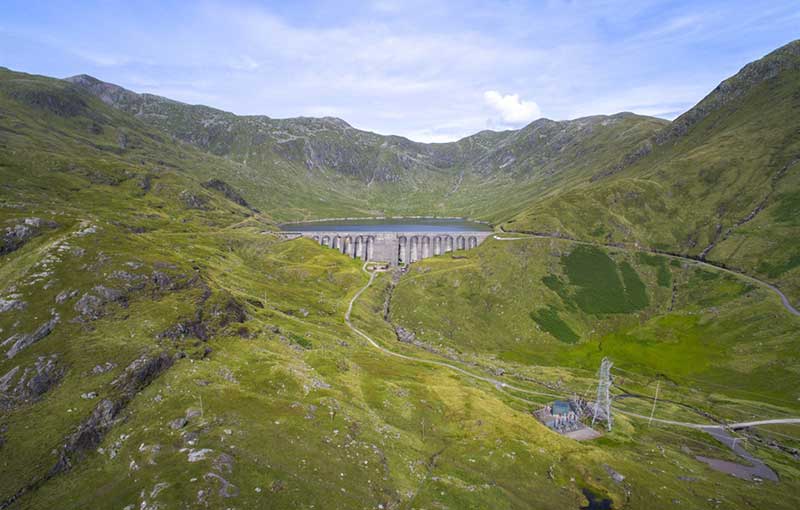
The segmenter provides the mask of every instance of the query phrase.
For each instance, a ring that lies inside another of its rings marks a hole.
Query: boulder
[[[85,293],[74,306],[74,310],[80,314],[82,318],[89,320],[95,320],[100,318],[104,315],[103,302],[100,298],[91,294]]]
[[[180,429],[184,427],[188,424],[188,420],[184,417],[180,417],[170,422],[169,426],[174,430],[176,430]]]
[[[27,307],[27,303],[21,300],[12,298],[6,299],[0,298],[0,313],[3,313],[11,311],[19,311],[23,310]]]
[[[66,290],[61,292],[56,296],[55,301],[58,304],[62,304],[69,300],[73,298],[78,295],[78,290]]]

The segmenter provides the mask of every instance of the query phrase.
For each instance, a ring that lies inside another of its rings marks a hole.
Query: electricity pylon
[[[608,358],[603,358],[598,374],[599,378],[597,393],[597,399],[594,406],[594,410],[592,422],[593,427],[601,407],[604,411],[607,423],[607,429],[610,431],[612,427],[611,404],[610,390],[612,382],[611,371],[613,364]]]

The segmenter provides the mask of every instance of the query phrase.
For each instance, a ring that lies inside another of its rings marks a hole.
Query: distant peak
[[[322,120],[337,127],[345,129],[353,127],[343,119],[336,117],[326,116],[321,118]]]
[[[769,54],[768,56],[777,54],[779,55],[783,54],[787,55],[800,56],[800,39],[792,41],[783,46],[778,48]]]
[[[677,118],[668,129],[657,135],[655,141],[660,145],[682,136],[711,113],[731,103],[743,100],[755,87],[764,82],[778,77],[788,71],[800,69],[800,40],[795,40],[744,66],[734,75],[722,82],[695,106]]]
[[[77,84],[86,84],[84,85],[104,83],[102,81],[90,75],[86,74],[77,75],[65,78],[63,79],[66,81]]]

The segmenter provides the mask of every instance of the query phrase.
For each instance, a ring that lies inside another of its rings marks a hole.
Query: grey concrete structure
[[[339,251],[352,257],[367,261],[387,262],[392,265],[407,264],[426,258],[450,252],[475,248],[491,235],[491,231],[414,232],[401,232],[321,231],[286,232],[282,234],[288,238],[304,237],[312,239],[322,245]]]

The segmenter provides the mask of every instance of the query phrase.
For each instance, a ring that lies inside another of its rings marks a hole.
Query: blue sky
[[[481,130],[517,128],[541,116],[558,120],[628,111],[674,119],[743,65],[800,36],[800,5],[797,0],[781,1],[562,1],[522,2],[413,0],[260,2],[256,1],[4,1],[0,15],[0,65],[16,70],[61,77],[86,73],[140,92],[150,92],[190,103],[201,103],[242,114],[263,114],[275,117],[335,115],[357,127],[421,141],[449,141]]]

